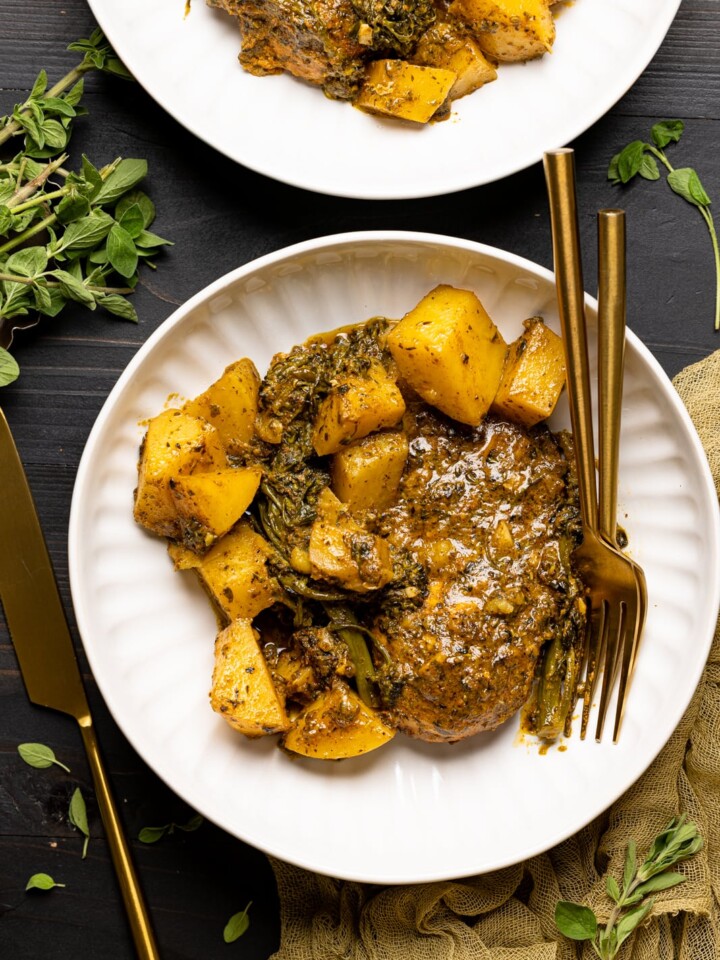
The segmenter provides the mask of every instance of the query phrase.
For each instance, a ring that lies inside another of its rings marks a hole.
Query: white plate
[[[216,622],[205,595],[192,576],[174,572],[163,542],[146,534],[133,521],[131,509],[142,420],[160,411],[171,393],[192,396],[206,387],[232,360],[249,355],[263,372],[273,353],[303,340],[307,335],[377,315],[401,316],[439,281],[474,289],[508,338],[518,335],[523,317],[540,314],[557,329],[553,278],[546,270],[515,256],[467,241],[425,234],[377,232],[322,238],[268,255],[219,279],[174,313],[139,351],[112,391],[90,435],[77,477],[70,522],[70,577],[78,622],[92,670],[114,718],[141,756],[190,805],[231,833],[269,853],[318,872],[379,883],[428,881],[486,871],[535,855],[578,830],[607,807],[645,770],[675,728],[700,678],[716,620],[720,587],[718,515],[716,496],[703,451],[686,412],[659,365],[632,333],[628,338],[620,500],[635,558],[645,567],[650,592],[647,627],[620,743],[568,740],[566,751],[540,756],[536,745],[520,740],[517,721],[454,746],[419,743],[400,735],[377,752],[338,764],[287,758],[270,739],[250,742],[210,710],[208,699]],[[554,424],[564,425],[565,411],[559,410]],[[591,324],[595,305],[588,299]]]
[[[660,45],[678,9],[680,0],[580,0],[562,9],[557,19],[557,37],[552,53],[532,63],[500,66],[498,81],[455,103],[451,119],[421,128],[372,117],[342,102],[328,100],[319,89],[286,75],[257,78],[243,71],[237,60],[241,40],[235,23],[227,14],[194,0],[189,16],[183,18],[184,0],[89,0],[95,16],[127,66],[157,102],[193,133],[239,163],[280,181],[322,193],[357,198],[396,199],[440,195],[494,181],[539,161],[544,151],[566,145],[607,112],[638,78]]]

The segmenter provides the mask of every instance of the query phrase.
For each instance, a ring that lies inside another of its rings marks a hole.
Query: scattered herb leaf
[[[139,831],[138,838],[141,842],[148,844],[155,843],[167,835],[171,835],[177,830],[184,832],[193,832],[201,826],[204,821],[202,815],[196,814],[185,824],[168,823],[162,826],[154,826],[144,827]]]
[[[82,859],[85,859],[87,851],[90,836],[89,831],[86,806],[85,801],[79,788],[76,788],[71,798],[68,815],[69,822],[84,835],[84,840],[82,852]]]
[[[55,882],[48,874],[42,873],[37,873],[30,877],[24,890],[37,889],[45,891],[55,888],[53,887],[65,887],[65,884]]]
[[[228,921],[223,932],[223,938],[226,944],[233,942],[243,935],[249,927],[250,923],[248,912],[252,905],[252,901],[247,904],[244,910],[233,915]]]
[[[593,911],[587,906],[561,900],[556,906],[555,917],[556,926],[569,940],[590,941],[594,951],[601,960],[614,960],[622,945],[647,916],[654,905],[653,898],[647,899],[647,894],[670,888],[686,880],[683,875],[668,868],[691,857],[702,848],[703,842],[694,823],[687,823],[684,815],[673,819],[656,838],[643,862],[637,867],[635,843],[631,841],[628,845],[623,872],[622,886],[611,876],[606,881],[606,892],[614,904],[606,924],[601,928]]]
[[[684,129],[683,120],[666,120],[656,123],[651,130],[652,144],[638,140],[633,141],[611,159],[606,176],[614,184],[626,184],[637,175],[649,180],[661,179],[657,160],[665,167],[668,173],[667,182],[671,189],[690,204],[698,208],[710,235],[714,256],[716,275],[716,292],[714,330],[720,330],[720,248],[713,218],[710,210],[711,200],[704,188],[696,171],[692,168],[673,168],[664,151],[665,147],[680,140]]]
[[[137,269],[140,260],[155,268],[150,258],[171,242],[148,232],[156,214],[152,201],[137,187],[148,172],[145,159],[121,158],[98,168],[84,155],[79,172],[67,170],[67,148],[75,119],[86,112],[80,103],[83,93],[83,77],[88,71],[101,70],[132,80],[99,28],[88,37],[72,43],[67,49],[81,53],[83,59],[49,90],[46,71],[40,71],[25,102],[16,104],[10,116],[0,117],[0,146],[15,137],[24,137],[23,149],[0,164],[0,324],[31,313],[54,317],[73,300],[92,310],[99,306],[121,319],[137,322],[137,313],[126,298],[133,291],[138,281]],[[0,388],[16,380],[19,374],[18,365],[6,349],[0,347]]]
[[[18,745],[18,750],[20,757],[29,765],[36,768],[47,768],[55,764],[70,774],[70,769],[64,764],[59,761],[51,748],[43,744],[37,743],[25,743]]]

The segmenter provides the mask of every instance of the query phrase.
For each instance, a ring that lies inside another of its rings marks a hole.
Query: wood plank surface
[[[77,309],[18,336],[14,350],[23,373],[0,397],[26,467],[75,637],[67,570],[67,527],[75,474],[87,436],[108,392],[139,347],[176,306],[228,270],[291,243],[335,232],[371,229],[410,229],[454,235],[504,248],[549,267],[551,262],[549,223],[542,170],[538,165],[498,183],[444,197],[402,202],[356,201],[314,195],[273,181],[237,166],[182,129],[137,86],[91,75],[85,100],[90,115],[78,123],[71,147],[74,159],[84,152],[100,164],[118,155],[147,157],[150,167],[147,188],[158,208],[157,232],[176,241],[159,259],[157,272],[145,271],[134,301],[141,321],[135,325]],[[714,276],[709,238],[701,217],[663,184],[640,181],[620,191],[605,176],[610,156],[632,139],[645,138],[656,120],[674,116],[686,120],[686,135],[675,149],[679,164],[696,166],[711,197],[720,197],[720,63],[720,0],[684,0],[665,41],[645,73],[614,109],[575,142],[586,278],[595,277],[595,210],[620,204],[628,211],[630,324],[670,375],[720,346],[712,327]],[[0,617],[0,957],[15,960],[130,960],[133,951],[92,795],[82,744],[72,721],[28,703],[4,622]],[[264,855],[206,822],[195,834],[176,834],[151,847],[132,841],[164,958],[269,957],[279,944],[278,902],[271,870]],[[0,113],[5,113],[28,90],[41,66],[57,78],[73,63],[64,45],[93,29],[93,17],[84,0],[0,0]],[[135,838],[141,826],[186,820],[192,813],[135,754],[106,710],[77,639],[77,648],[105,755],[129,835]],[[17,756],[17,744],[26,740],[49,743],[73,771],[30,769]],[[76,784],[87,794],[92,836],[86,860],[81,859],[82,840],[67,823],[67,803]],[[232,948],[222,942],[223,923],[252,899],[250,931]],[[47,871],[67,886],[48,894],[23,892],[29,875]]]

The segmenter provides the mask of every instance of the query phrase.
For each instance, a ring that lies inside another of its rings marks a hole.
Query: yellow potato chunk
[[[503,376],[493,404],[493,410],[529,428],[548,417],[554,409],[565,383],[566,373],[564,350],[561,338],[548,328],[541,319],[537,317],[524,321],[525,331],[510,347]]]
[[[508,346],[474,292],[439,284],[388,333],[386,344],[396,362],[401,376],[427,402],[459,422],[477,426],[490,408],[501,379]]]
[[[253,437],[259,390],[260,378],[254,364],[250,359],[244,358],[228,366],[220,378],[196,398],[187,402],[183,408],[188,414],[204,418],[217,429],[228,453],[240,453]]]
[[[380,363],[373,363],[365,376],[350,377],[336,385],[320,405],[313,427],[313,447],[319,456],[335,453],[354,440],[362,438],[377,430],[397,424],[405,413],[405,405],[402,395],[394,381]]]
[[[357,592],[366,592],[384,587],[393,577],[393,566],[387,541],[368,532],[353,520],[348,510],[335,496],[330,489],[326,487],[318,500],[317,515],[311,529],[308,553],[313,578],[330,581]]]
[[[552,48],[555,37],[555,25],[548,0],[454,0],[449,7],[449,13],[469,25],[478,44],[486,55],[498,61],[524,61],[541,56]]]
[[[176,569],[195,569],[208,594],[228,621],[238,618],[251,619],[278,600],[279,590],[276,580],[267,569],[267,562],[273,551],[268,542],[245,521],[240,521],[228,534],[218,541],[203,557],[177,544],[168,548]]]
[[[336,496],[352,510],[383,509],[392,503],[395,498],[408,455],[409,446],[406,435],[400,431],[374,434],[355,442],[334,455],[331,464],[332,489]]]
[[[210,698],[212,708],[218,713],[235,729],[251,738],[286,731],[290,725],[283,705],[274,686],[268,666],[258,643],[258,636],[249,619],[237,619],[217,635],[215,646],[215,660]]]
[[[368,64],[364,82],[354,104],[367,112],[423,123],[427,123],[445,104],[457,76],[453,71],[413,64],[399,60],[375,60]]]
[[[150,531],[160,536],[175,537],[179,535],[180,527],[172,492],[172,483],[177,477],[227,466],[227,460],[219,435],[215,429],[205,421],[176,409],[170,409],[150,420],[141,447],[137,485],[134,502],[134,517],[137,522]]]
[[[426,66],[437,67],[453,71],[457,77],[450,91],[449,98],[454,100],[473,92],[485,84],[494,81],[497,77],[497,69],[485,56],[476,41],[465,32],[459,24],[438,20],[423,34],[413,52],[413,62]]]
[[[182,540],[188,547],[202,552],[227,533],[246,511],[253,499],[260,483],[262,472],[258,467],[232,468],[184,477],[178,477],[171,481],[172,496],[182,529]]]
[[[335,685],[323,693],[299,714],[283,738],[283,746],[290,751],[308,757],[325,760],[349,758],[361,755],[384,745],[394,736],[395,731],[387,725],[342,681],[336,681]]]

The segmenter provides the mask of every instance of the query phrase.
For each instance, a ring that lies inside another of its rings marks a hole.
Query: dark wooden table
[[[450,234],[494,245],[551,266],[550,234],[542,170],[539,164],[502,182],[442,198],[397,202],[363,202],[318,196],[277,183],[235,165],[177,125],[139,87],[92,75],[86,82],[89,117],[77,123],[70,150],[74,161],[85,151],[98,165],[119,156],[147,157],[151,172],[146,185],[160,211],[154,229],[176,242],[155,273],[145,270],[134,301],[141,320],[137,326],[78,308],[17,337],[14,352],[21,366],[21,379],[0,392],[0,399],[26,467],[67,609],[71,614],[66,553],[68,517],[76,470],[90,428],[113,384],[136,350],[174,308],[220,275],[258,256],[304,239],[348,230],[407,229]],[[619,104],[576,142],[586,277],[595,278],[595,210],[620,204],[628,210],[630,324],[671,375],[720,346],[720,336],[713,332],[714,275],[710,241],[701,217],[662,183],[637,182],[621,193],[606,180],[607,161],[627,141],[647,138],[653,121],[682,117],[687,129],[675,153],[678,165],[696,166],[711,197],[720,197],[720,0],[685,0],[666,39],[649,68]],[[72,720],[29,704],[4,622],[0,619],[0,954],[9,959],[129,960],[133,950],[99,817],[90,799],[91,840],[87,859],[81,860],[81,838],[65,821],[69,797],[78,783],[92,796],[89,773],[78,732]],[[278,901],[272,873],[263,854],[207,823],[194,833],[176,835],[151,846],[132,841],[164,958],[268,957],[279,944]],[[93,18],[84,0],[0,0],[0,115],[23,100],[41,66],[57,79],[75,62],[64,46],[93,29]],[[184,821],[193,813],[139,759],[111,718],[94,683],[75,630],[78,652],[104,752],[129,835],[135,839],[141,826]],[[73,771],[30,769],[17,756],[17,744],[28,741],[49,743]],[[225,920],[252,900],[250,931],[232,947],[222,943]],[[49,893],[23,892],[28,876],[43,870],[67,886]]]

